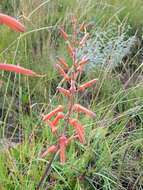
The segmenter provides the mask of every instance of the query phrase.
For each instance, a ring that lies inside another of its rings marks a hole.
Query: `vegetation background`
[[[27,32],[20,35],[15,33],[5,26],[0,25],[0,61],[20,65],[46,75],[44,78],[29,78],[5,72],[0,72],[0,153],[0,190],[34,190],[39,180],[51,155],[44,159],[39,158],[39,153],[53,141],[49,128],[41,122],[40,116],[43,111],[50,110],[61,102],[66,104],[66,100],[56,92],[56,88],[61,79],[54,68],[56,60],[56,56],[61,55],[66,57],[69,64],[71,63],[66,54],[64,43],[59,34],[58,27],[62,25],[69,34],[71,31],[71,15],[75,15],[78,19],[78,23],[86,22],[89,26],[90,38],[83,52],[79,52],[79,57],[82,53],[86,52],[91,62],[85,70],[81,80],[81,83],[87,79],[98,78],[99,80],[96,86],[79,96],[79,101],[84,105],[88,105],[96,112],[97,116],[95,120],[91,121],[81,117],[86,129],[86,143],[84,147],[79,143],[74,143],[68,148],[67,155],[67,161],[65,165],[61,166],[57,157],[52,166],[52,172],[47,180],[44,184],[43,189],[66,190],[92,190],[96,189],[105,190],[139,190],[143,189],[143,68],[143,49],[142,45],[143,23],[142,15],[143,5],[143,0],[74,0],[70,1],[66,0],[0,0],[0,11],[20,19],[24,23],[27,28]]]

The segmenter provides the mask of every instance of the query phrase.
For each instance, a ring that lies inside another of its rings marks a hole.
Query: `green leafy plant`
[[[115,26],[110,24],[105,30],[99,28],[94,31],[94,28],[92,32],[92,37],[88,40],[87,41],[86,46],[83,47],[85,48],[78,48],[78,56],[82,58],[82,54],[85,54],[90,61],[90,64],[87,65],[85,71],[89,72],[88,71],[96,67],[100,67],[104,66],[104,68],[108,68],[107,67],[112,69],[119,65],[121,62],[122,64],[123,59],[128,56],[132,53],[132,50],[135,45],[137,40],[135,35],[130,37],[128,36],[129,28],[125,28],[121,29],[124,31],[120,32],[117,32],[117,28],[115,28]]]

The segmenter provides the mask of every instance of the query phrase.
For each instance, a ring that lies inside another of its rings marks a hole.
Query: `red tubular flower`
[[[68,69],[69,67],[67,63],[66,63],[64,59],[59,57],[58,60],[59,64],[63,65],[65,69]]]
[[[89,61],[89,59],[88,59],[84,56],[81,60],[78,65],[81,66],[87,64]]]
[[[81,73],[83,70],[83,65],[79,65],[76,70],[77,72],[78,75],[80,71]]]
[[[67,41],[68,39],[68,34],[61,28],[60,27],[60,32],[64,40]]]
[[[50,127],[53,134],[55,134],[57,131],[57,127],[53,124],[54,123],[49,120],[46,120],[47,123]]]
[[[55,145],[51,145],[53,146],[48,147],[48,149],[47,149],[39,155],[41,156],[39,157],[43,158],[47,156],[47,154],[51,153],[55,153],[57,149],[57,146]]]
[[[92,118],[94,118],[96,116],[95,113],[86,108],[79,104],[74,104],[73,109],[73,111],[79,112],[83,112],[84,113],[88,116]]]
[[[78,87],[80,88],[77,88],[81,91],[83,91],[87,88],[90,87],[97,82],[97,79],[94,79],[90,81],[85,83]]]
[[[84,129],[78,121],[79,120],[74,119],[70,119],[69,124],[70,122],[70,126],[71,124],[75,129],[78,136],[79,140],[83,145],[85,141],[84,134]]]
[[[69,42],[67,47],[68,51],[68,52],[71,58],[74,59],[75,55],[74,49]]]
[[[65,162],[65,151],[66,143],[67,139],[65,135],[63,134],[59,139],[60,153],[60,158],[61,164],[64,164]]]
[[[70,78],[65,72],[62,67],[58,64],[56,64],[56,67],[61,75],[65,78],[64,79],[69,81],[70,79]]]
[[[59,112],[56,117],[53,121],[54,122],[52,122],[54,126],[58,126],[57,125],[60,119],[63,119],[65,115],[61,112]]]
[[[26,29],[23,24],[22,24],[14,18],[5,14],[1,13],[0,14],[0,23],[4,24],[8,26],[12,29],[18,32],[25,32],[26,30]]]
[[[18,73],[16,74],[20,74],[28,76],[41,76],[37,74],[31,70],[23,68],[23,67],[17,65],[7,64],[0,63],[0,70],[8,71]]]
[[[81,45],[82,46],[86,41],[89,36],[89,33],[86,33],[83,37],[79,43],[79,45]]]
[[[71,95],[70,91],[65,89],[61,87],[57,87],[58,91],[65,95],[66,96],[70,97]]]
[[[49,113],[43,116],[43,121],[47,121],[48,120],[54,115],[59,112],[60,112],[64,111],[64,107],[61,105],[59,105],[59,106]]]

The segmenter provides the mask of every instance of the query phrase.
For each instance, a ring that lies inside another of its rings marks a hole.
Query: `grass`
[[[46,77],[39,79],[28,78],[1,72],[1,79],[5,82],[0,89],[1,93],[0,101],[1,117],[0,167],[0,189],[5,190],[21,189],[34,190],[51,156],[50,155],[45,159],[40,159],[39,154],[43,148],[54,142],[49,129],[45,124],[40,121],[41,113],[45,110],[50,110],[59,103],[65,100],[54,92],[60,80],[53,68],[55,61],[55,55],[59,54],[63,56],[63,42],[60,40],[57,26],[64,24],[66,29],[70,31],[69,22],[70,14],[78,15],[79,21],[83,20],[96,23],[100,27],[106,28],[109,23],[121,24],[128,16],[127,23],[131,25],[133,29],[131,33],[138,30],[141,34],[142,28],[141,9],[142,1],[136,0],[132,3],[129,1],[104,1],[96,2],[92,0],[88,1],[71,1],[70,4],[66,0],[52,1],[43,1],[37,0],[32,2],[23,0],[17,9],[15,0],[8,8],[3,2],[2,9],[14,15],[20,15],[20,9],[24,17],[23,19],[29,31],[22,36],[13,33],[6,28],[1,29],[0,60],[12,63],[18,63],[40,73],[46,73]],[[52,170],[51,174],[45,183],[43,189],[66,190],[79,190],[83,189],[90,190],[98,189],[107,190],[141,190],[143,187],[143,174],[142,172],[143,164],[143,93],[142,64],[137,62],[136,56],[134,56],[122,64],[118,70],[111,71],[107,68],[97,69],[84,75],[82,81],[93,76],[100,79],[97,86],[92,90],[83,94],[79,99],[82,103],[89,105],[95,111],[97,115],[96,119],[92,122],[83,117],[80,119],[85,123],[86,133],[86,144],[84,146],[77,142],[69,146],[66,157],[68,158],[64,167],[60,165],[58,155],[52,165]],[[11,142],[11,138],[19,141],[18,133],[22,139],[22,143]],[[7,123],[11,123],[11,128],[7,129]],[[128,65],[136,65],[134,69]],[[125,86],[126,82],[129,85]]]

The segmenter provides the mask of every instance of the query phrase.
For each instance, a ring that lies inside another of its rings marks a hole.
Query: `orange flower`
[[[61,164],[64,164],[65,162],[65,151],[66,143],[67,139],[65,135],[63,134],[59,139],[60,153],[60,158]]]
[[[70,122],[70,126],[71,124],[75,129],[78,136],[79,140],[82,144],[85,142],[84,133],[84,129],[78,121],[79,120],[74,119],[70,119],[69,124]]]
[[[62,67],[58,64],[56,64],[56,67],[61,75],[65,78],[64,79],[69,81],[70,79],[70,78],[65,72]]]
[[[81,44],[81,46],[86,42],[88,37],[89,37],[89,33],[86,33],[83,37],[79,43],[80,46]]]
[[[65,41],[68,40],[68,35],[61,27],[60,30],[62,36]]]
[[[69,54],[72,59],[74,59],[75,55],[74,49],[71,45],[70,43],[66,44],[69,46],[67,46],[68,52]]]
[[[97,82],[97,79],[94,79],[90,81],[85,83],[80,86],[79,85],[79,90],[82,91],[83,91],[87,88],[90,87]]]
[[[87,64],[89,61],[89,59],[88,59],[84,56],[81,60],[78,65],[81,66]]]
[[[66,96],[70,97],[71,95],[70,91],[65,89],[61,87],[57,87],[58,91],[65,95]]]
[[[50,120],[46,120],[47,123],[50,127],[53,134],[55,134],[57,132],[57,128]]]
[[[4,24],[8,26],[12,29],[18,32],[25,32],[26,30],[26,29],[23,24],[22,24],[14,18],[5,14],[0,13],[0,23]]]
[[[52,122],[54,126],[58,126],[57,125],[60,119],[63,119],[65,115],[61,112],[59,112],[56,117],[53,121],[54,122]]]
[[[79,65],[81,66],[78,66],[76,70],[77,72],[77,74],[80,74],[78,73],[83,71],[83,65]]]
[[[59,63],[64,66],[65,69],[68,69],[69,67],[67,63],[66,63],[64,59],[59,57],[58,60]]]
[[[49,113],[43,116],[43,121],[47,121],[48,120],[54,115],[59,112],[62,112],[64,109],[65,108],[61,105],[59,105],[59,106]]]
[[[51,145],[53,146],[48,147],[48,149],[47,149],[43,152],[40,154],[41,159],[42,158],[46,157],[48,153],[55,153],[57,149],[57,146],[55,145]]]
[[[94,118],[96,116],[95,113],[84,107],[79,104],[74,104],[73,109],[73,111],[79,112],[83,112],[84,113],[88,116],[92,118]]]
[[[23,67],[17,65],[7,64],[0,63],[0,70],[8,71],[13,72],[20,74],[26,75],[29,76],[41,76],[37,74],[31,70],[23,68]]]

